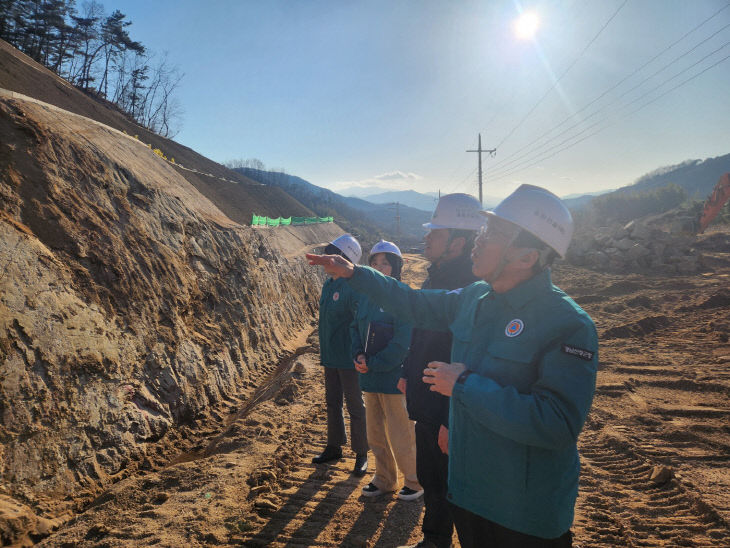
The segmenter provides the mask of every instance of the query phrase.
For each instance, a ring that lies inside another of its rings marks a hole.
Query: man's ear
[[[518,259],[520,266],[527,270],[528,269],[532,269],[535,264],[539,261],[540,255],[538,251],[534,249],[530,249],[529,251],[521,255],[519,259]]]
[[[457,257],[461,255],[463,251],[466,244],[466,238],[463,236],[458,236],[450,241],[448,248],[451,255]]]

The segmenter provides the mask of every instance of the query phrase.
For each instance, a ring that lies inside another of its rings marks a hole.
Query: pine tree
[[[141,43],[132,40],[126,29],[133,23],[130,21],[125,21],[126,16],[117,9],[110,16],[105,19],[102,25],[102,30],[101,37],[103,45],[105,63],[99,90],[103,90],[105,97],[108,97],[108,88],[110,64],[127,50],[143,56],[145,49]]]

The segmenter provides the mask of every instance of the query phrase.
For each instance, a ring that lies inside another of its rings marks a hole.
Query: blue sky
[[[283,1],[102,0],[107,12],[118,8],[133,22],[129,33],[151,50],[163,52],[185,73],[178,96],[184,110],[183,127],[176,140],[217,161],[251,157],[332,190],[376,185],[385,189],[477,193],[476,154],[465,151],[476,148],[478,132],[484,148],[498,147],[495,158],[484,157],[484,195],[505,196],[523,181],[544,186],[561,195],[601,190],[626,185],[650,170],[687,160],[730,153],[730,58],[684,84],[687,79],[730,55],[730,9],[727,0],[581,0],[518,2],[512,0],[454,1],[431,0]],[[511,25],[521,11],[536,11],[541,24],[534,40],[519,40]],[[714,17],[674,46],[668,47],[715,13]]]

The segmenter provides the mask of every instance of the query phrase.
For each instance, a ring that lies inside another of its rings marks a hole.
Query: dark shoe
[[[438,545],[427,539],[424,538],[415,545],[400,546],[397,548],[438,548]],[[449,548],[451,548],[451,544],[449,544]]]
[[[353,473],[355,476],[362,477],[366,475],[368,466],[368,460],[367,453],[356,455]]]
[[[406,501],[411,501],[416,500],[422,496],[424,492],[423,489],[418,490],[414,490],[406,486],[404,486],[398,493],[398,499]]]
[[[439,548],[436,544],[425,538],[424,538],[416,544],[414,545],[402,546],[397,547],[399,548]]]
[[[312,459],[312,463],[317,464],[321,464],[336,460],[342,459],[342,449],[339,447],[327,445],[322,453]]]
[[[380,489],[372,483],[369,483],[368,485],[362,488],[362,495],[368,497],[374,497],[382,495],[389,492]]]

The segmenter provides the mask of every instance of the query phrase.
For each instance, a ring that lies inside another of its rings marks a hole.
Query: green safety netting
[[[329,223],[334,222],[333,217],[292,217],[284,218],[280,217],[276,218],[271,218],[254,214],[253,213],[251,225],[256,226],[269,226],[292,225],[323,223]]]

